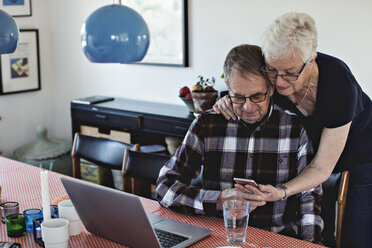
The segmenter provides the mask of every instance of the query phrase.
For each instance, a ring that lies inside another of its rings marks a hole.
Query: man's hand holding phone
[[[241,190],[237,188],[229,188],[231,189],[226,189],[220,193],[220,194],[217,200],[216,205],[217,210],[222,210],[222,202],[229,200],[236,199],[249,201],[251,203],[250,208],[250,212],[251,212],[258,207],[266,204],[266,202],[264,201],[251,200],[251,196],[254,194],[249,193],[245,190]]]

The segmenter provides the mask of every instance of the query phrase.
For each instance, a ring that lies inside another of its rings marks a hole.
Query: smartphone
[[[10,242],[4,242],[0,241],[0,248],[21,248],[21,244],[20,243]]]
[[[251,179],[239,178],[234,178],[234,181],[239,184],[245,185],[248,184],[250,185],[258,188],[258,185],[255,181]]]

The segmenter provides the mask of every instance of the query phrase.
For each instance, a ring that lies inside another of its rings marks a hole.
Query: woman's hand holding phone
[[[253,201],[271,201],[269,202],[276,201],[282,199],[282,191],[275,187],[271,185],[261,185],[263,184],[258,185],[255,181],[251,179],[239,178],[234,178],[235,183],[236,181],[235,187],[247,193],[251,193],[250,200]]]
[[[248,200],[250,201],[263,202],[265,201],[264,196],[264,194],[258,189],[259,185],[253,180],[252,179],[238,178],[234,178],[235,183],[236,181],[235,187],[240,190],[246,193],[248,193]]]
[[[239,184],[244,185],[250,185],[255,187],[258,188],[258,184],[252,179],[238,178],[234,178],[234,181]]]

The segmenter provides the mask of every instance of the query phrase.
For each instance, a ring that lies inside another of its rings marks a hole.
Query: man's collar
[[[272,113],[273,109],[273,100],[271,96],[270,99],[269,109],[265,116],[259,121],[255,123],[251,124],[250,124],[246,122],[238,116],[237,118],[240,123],[244,126],[251,129],[255,129],[256,127],[261,126],[269,119]]]

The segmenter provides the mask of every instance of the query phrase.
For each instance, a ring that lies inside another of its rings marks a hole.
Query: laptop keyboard
[[[174,246],[188,239],[187,237],[182,236],[168,232],[158,229],[154,229],[155,233],[157,236],[162,247],[163,248],[169,248]]]

